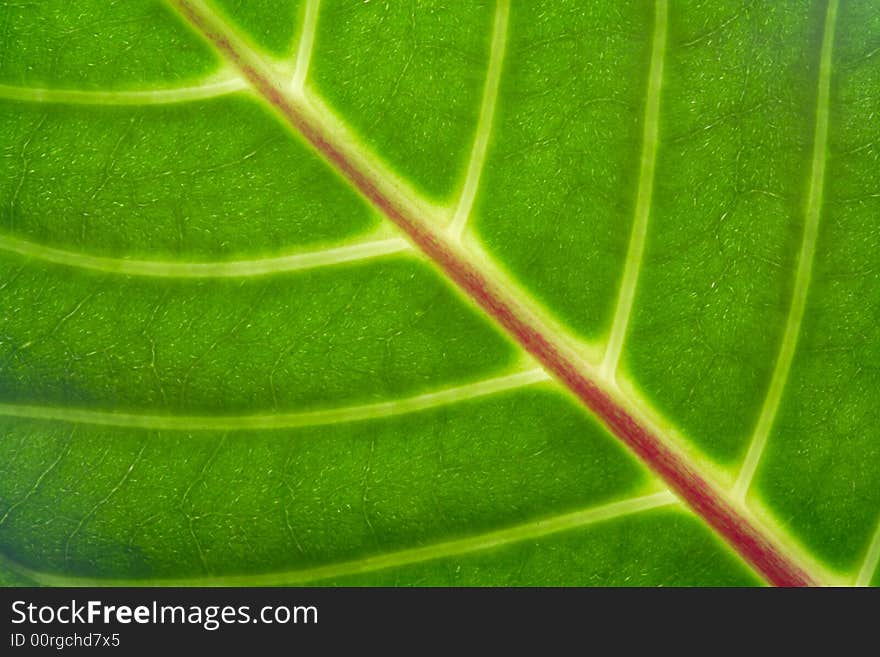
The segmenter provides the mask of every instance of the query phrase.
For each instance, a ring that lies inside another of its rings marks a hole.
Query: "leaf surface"
[[[868,0],[784,3],[698,2],[356,3],[341,0],[180,2],[5,4],[0,69],[0,583],[147,584],[741,585],[776,579],[743,538],[756,537],[811,582],[877,584],[880,555],[880,379],[880,277],[876,264],[880,178],[880,15]],[[626,415],[674,459],[632,454]],[[579,381],[591,384],[611,402],[605,410],[590,402]],[[726,517],[749,529],[732,537],[721,528]],[[515,328],[534,326],[546,349]],[[708,498],[686,486],[706,482]]]

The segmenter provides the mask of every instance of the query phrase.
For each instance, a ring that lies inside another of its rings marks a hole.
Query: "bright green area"
[[[493,16],[492,3],[431,0],[416,4],[390,1],[354,2],[347,0],[322,0],[310,77],[311,85],[358,131],[365,143],[403,175],[414,186],[440,201],[455,196],[462,180],[476,126],[489,54]]]
[[[802,230],[810,171],[819,50],[824,12],[792,11],[790,3],[767,6],[755,3],[744,9],[741,1],[707,3],[702,11],[682,11],[673,2],[661,108],[657,176],[645,254],[624,361],[626,368],[662,413],[675,421],[700,448],[720,462],[735,467],[746,452],[769,383],[787,314]]]
[[[178,86],[194,78],[199,78],[216,70],[219,62],[209,48],[177,20],[171,10],[158,0],[127,0],[123,3],[104,0],[41,0],[37,2],[14,0],[0,5],[0,83],[38,87],[85,89],[118,89]]]
[[[880,87],[880,13],[869,3],[843,3],[835,58],[837,72],[832,96],[828,178],[812,286],[800,346],[759,481],[761,491],[772,507],[814,551],[841,569],[856,568],[880,519],[880,287],[878,218],[880,211],[880,125],[877,121],[877,92]]]
[[[376,226],[376,216],[319,160],[253,100],[239,96],[148,107],[77,106],[31,103],[4,103],[0,108],[0,224],[3,232],[60,248],[93,254],[154,259],[212,260],[268,256],[295,251],[300,246],[333,243]]]
[[[290,57],[294,49],[294,35],[298,33],[298,26],[302,24],[302,15],[301,8],[307,3],[303,0],[214,0],[214,4],[241,30],[251,38],[254,44],[262,50],[279,57]]]
[[[394,259],[246,280],[171,280],[100,275],[12,262],[2,264],[4,312],[0,317],[0,360],[4,401],[105,409],[239,414],[272,410],[289,411],[377,402],[478,380],[512,366],[517,356],[508,343],[421,263]]]
[[[638,177],[644,103],[652,39],[653,7],[643,1],[590,3],[553,1],[522,3],[512,12],[508,48],[501,88],[495,134],[476,208],[475,229],[490,251],[541,301],[564,319],[574,332],[591,338],[607,331],[630,234]]]
[[[73,253],[64,266],[0,251],[0,585],[31,583],[20,567],[55,577],[131,580],[261,575],[263,583],[483,585],[738,585],[758,582],[744,564],[684,506],[638,506],[663,487],[552,382],[509,388],[498,378],[535,366],[431,265],[406,253],[249,278],[130,277],[76,267],[75,254],[183,262],[264,258],[357,244],[381,222],[375,211],[259,102],[242,93],[195,101],[137,105],[0,100],[0,234]],[[745,3],[670,3],[653,189],[644,254],[621,363],[623,373],[693,449],[736,477],[766,396],[789,313],[807,208],[826,2]],[[613,322],[640,182],[643,131],[655,14],[650,2],[514,2],[494,124],[469,231],[567,333],[601,345]],[[880,280],[877,268],[880,177],[880,12],[864,0],[841,3],[834,41],[826,173],[813,274],[795,356],[748,501],[765,507],[809,554],[850,582],[862,568],[880,517]],[[493,3],[322,1],[309,83],[372,152],[425,197],[454,203],[466,173],[480,110],[495,16]],[[219,66],[196,35],[160,3],[16,3],[0,8],[0,84],[50,88],[146,90],[187,85]],[[303,2],[216,2],[263,53],[291,57],[304,15]],[[175,420],[173,430],[117,426],[15,416],[30,404],[44,415],[81,410]],[[240,416],[280,417],[329,409],[339,412],[324,424],[257,430]],[[353,423],[345,410],[461,388],[413,413],[393,404]],[[228,431],[195,429],[192,414],[228,422]],[[385,564],[363,576],[348,575],[361,562]],[[596,520],[589,513],[602,508],[630,509]],[[472,396],[486,380],[492,394]],[[563,523],[547,533],[541,521]]]

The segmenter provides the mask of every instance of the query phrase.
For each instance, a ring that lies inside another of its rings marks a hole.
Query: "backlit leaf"
[[[880,584],[880,11],[872,0],[544,1],[173,0],[0,3],[0,471],[0,584],[744,585],[761,583]],[[641,430],[673,457],[629,451]]]

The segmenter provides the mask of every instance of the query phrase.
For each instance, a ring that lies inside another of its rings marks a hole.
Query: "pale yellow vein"
[[[165,415],[97,410],[59,406],[0,403],[0,416],[6,416],[108,426],[160,430],[208,431],[239,430],[264,430],[313,426],[360,421],[410,413],[476,398],[485,397],[549,380],[547,373],[542,369],[536,368],[409,397],[368,404],[298,412],[230,416],[216,415]]]
[[[869,586],[873,576],[880,564],[880,523],[878,523],[867,552],[861,567],[855,581],[855,586]]]
[[[789,311],[777,359],[771,379],[752,438],[733,491],[735,497],[743,499],[747,493],[767,443],[770,431],[776,417],[788,378],[796,348],[805,311],[811,277],[822,208],[826,160],[830,107],[830,85],[832,70],[832,52],[836,19],[838,8],[838,0],[829,0],[826,12],[819,70],[812,161],[804,229]]]
[[[193,86],[123,91],[59,89],[15,86],[0,84],[0,99],[42,103],[100,105],[135,105],[139,106],[181,103],[223,96],[236,92],[251,91],[246,82],[237,75]]]
[[[295,94],[303,89],[308,73],[314,46],[321,0],[307,0],[304,10],[304,16],[300,34],[294,72],[292,80],[291,89]]]
[[[235,575],[166,579],[122,579],[78,577],[38,571],[24,567],[6,558],[0,558],[0,564],[41,585],[61,587],[80,586],[266,586],[291,585],[339,578],[395,568],[500,548],[513,544],[562,532],[575,530],[595,524],[677,503],[677,498],[668,491],[625,499],[573,512],[532,521],[511,527],[464,538],[360,558],[344,562],[303,569],[246,575]]]
[[[470,218],[487,156],[489,141],[492,133],[506,46],[509,18],[509,0],[497,0],[489,60],[479,117],[464,183],[450,227],[450,232],[456,239],[460,239]]]
[[[106,257],[51,247],[10,236],[0,235],[0,250],[55,264],[121,275],[173,278],[213,278],[256,277],[367,260],[404,251],[411,251],[411,246],[404,238],[370,239],[339,246],[278,256],[244,260],[204,262],[188,262],[168,260],[146,260]]]
[[[626,261],[605,354],[601,367],[602,376],[610,380],[614,380],[628,328],[643,259],[652,201],[658,145],[660,103],[667,36],[668,12],[667,0],[657,0],[655,7],[655,21],[644,118],[642,149],[638,187],[632,228]]]

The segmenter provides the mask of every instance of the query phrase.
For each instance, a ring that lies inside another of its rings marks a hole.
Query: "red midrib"
[[[479,267],[468,254],[437,232],[432,226],[401,207],[323,133],[321,127],[304,115],[264,73],[256,68],[217,25],[189,0],[171,0],[183,16],[232,63],[237,66],[258,93],[327,160],[331,163],[372,203],[409,236],[412,242],[489,315],[509,332],[517,342],[570,389],[600,420],[770,583],[779,586],[808,586],[818,584],[768,533],[734,507],[719,488],[700,475],[686,459],[594,382],[583,365],[541,321]]]

